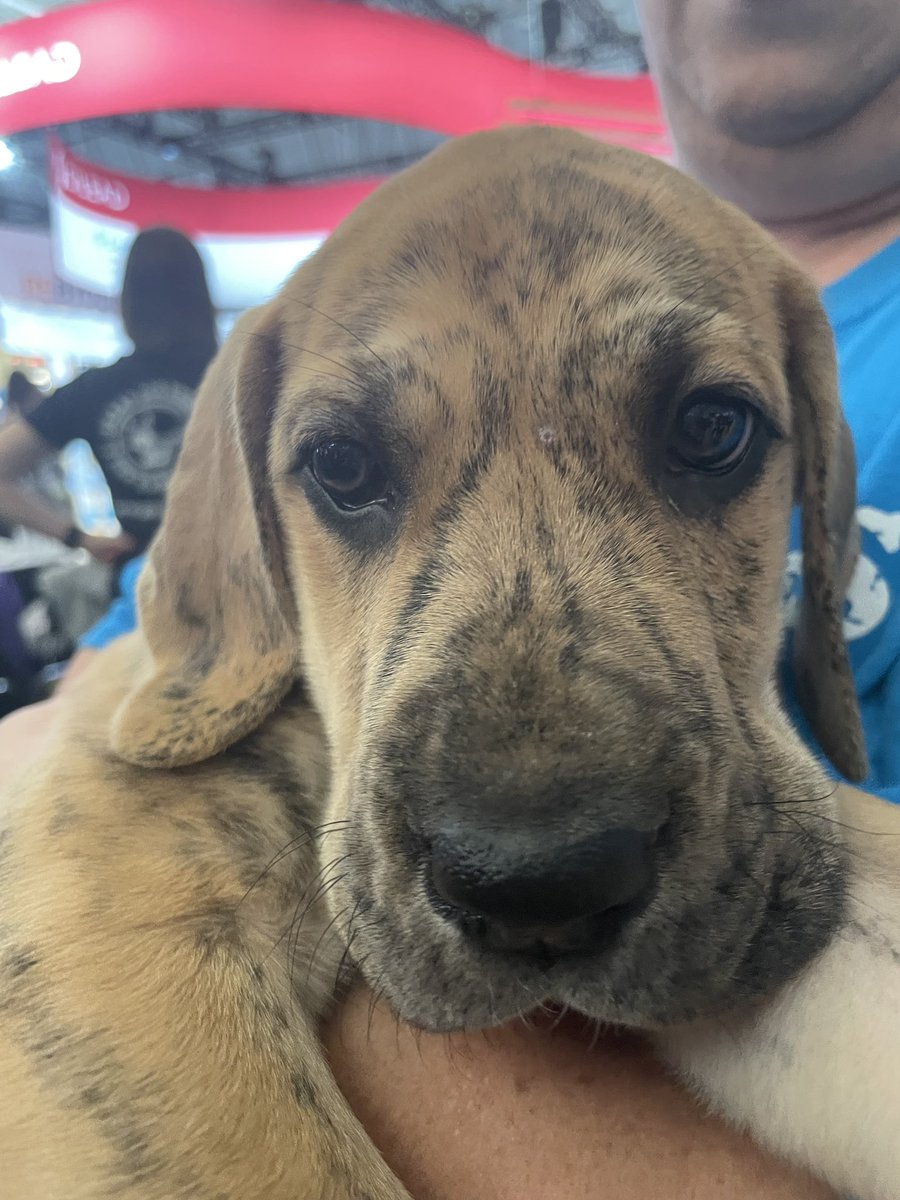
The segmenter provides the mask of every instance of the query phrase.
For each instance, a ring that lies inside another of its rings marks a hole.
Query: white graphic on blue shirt
[[[875,535],[885,552],[892,554],[900,552],[900,513],[886,513],[868,504],[857,508],[857,519],[860,526]]]
[[[885,619],[891,610],[892,600],[891,590],[876,562],[863,552],[859,557],[856,568],[848,589],[844,615],[844,634],[847,641],[851,642],[871,634]],[[887,554],[900,553],[900,513],[886,512],[869,505],[858,507],[857,517],[860,527],[873,535]],[[793,550],[787,555],[783,594],[785,624],[792,627],[796,620],[802,583],[802,551]]]

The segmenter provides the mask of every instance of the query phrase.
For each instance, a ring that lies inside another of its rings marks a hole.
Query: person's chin
[[[774,97],[771,91],[764,96],[759,93],[732,98],[718,106],[715,116],[715,124],[734,142],[761,149],[781,149],[810,142],[827,136],[841,126],[859,111],[858,107],[849,109],[844,97],[812,104],[798,98],[793,104],[788,96]]]
[[[850,88],[841,72],[824,72],[820,63],[814,71],[803,55],[771,52],[764,55],[751,54],[698,81],[693,90],[693,103],[733,142],[762,149],[779,149],[814,142],[837,133],[864,110],[877,102],[884,91],[896,78],[896,73],[865,77],[860,74]]]

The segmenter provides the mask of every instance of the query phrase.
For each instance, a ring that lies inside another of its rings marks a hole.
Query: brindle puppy
[[[204,383],[141,591],[142,633],[108,652],[60,742],[9,798],[0,859],[4,896],[0,969],[0,1169],[13,1199],[397,1200],[402,1195],[330,1079],[314,1026],[354,961],[405,1019],[430,1030],[486,1027],[551,1000],[599,1019],[656,1031],[661,1048],[710,1098],[772,1145],[868,1200],[887,1199],[900,1177],[898,1023],[900,901],[880,875],[872,836],[848,845],[828,778],[786,720],[776,688],[782,570],[792,503],[804,509],[805,598],[795,645],[804,706],[831,761],[852,780],[866,773],[859,721],[841,633],[841,599],[855,556],[852,452],[839,412],[829,331],[813,287],[753,223],[664,165],[563,132],[523,130],[479,135],[442,149],[367,201],[264,309],[243,319]]]

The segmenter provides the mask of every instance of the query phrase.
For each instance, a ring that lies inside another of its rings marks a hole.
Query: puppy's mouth
[[[646,910],[655,893],[655,887],[648,890],[638,898],[598,912],[577,916],[561,922],[548,922],[526,917],[498,920],[486,914],[469,912],[449,903],[437,894],[430,880],[425,879],[425,887],[431,907],[445,920],[457,928],[471,946],[486,955],[520,963],[525,968],[547,971],[564,959],[572,960],[582,957],[601,958],[613,949],[625,925]]]
[[[352,955],[371,984],[382,991],[402,1020],[430,1032],[488,1029],[554,1004],[539,1020],[552,1025],[562,1008],[604,1025],[647,1030],[715,1015],[778,987],[822,947],[837,918],[826,898],[840,894],[840,862],[820,844],[793,832],[793,825],[775,838],[763,818],[769,810],[752,799],[750,835],[732,845],[717,826],[700,837],[692,805],[675,805],[657,828],[616,828],[568,842],[558,854],[551,822],[546,839],[499,828],[496,841],[476,841],[468,830],[450,846],[438,836],[401,838],[391,887],[370,884],[371,848],[351,843],[365,876],[334,904],[359,904],[365,915],[353,937]]]
[[[555,999],[547,999],[537,1007],[524,1013],[518,1020],[543,1035],[562,1038],[582,1045],[587,1048],[593,1048],[600,1037],[612,1033],[624,1036],[633,1036],[633,1032],[625,1027],[599,1021],[595,1018]]]

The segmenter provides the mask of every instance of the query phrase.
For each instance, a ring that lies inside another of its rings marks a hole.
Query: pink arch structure
[[[473,35],[425,20],[329,0],[97,0],[0,27],[0,136],[102,116],[178,108],[254,108],[371,118],[456,135],[505,124],[533,122],[563,124],[649,153],[668,156],[669,147],[656,95],[648,76],[600,77],[547,68],[504,53]],[[234,191],[176,188],[118,177],[133,199],[131,218],[137,225],[169,219],[169,210],[196,215],[195,228],[247,230],[331,229],[379,180]],[[70,200],[113,217],[104,203],[70,194]]]

